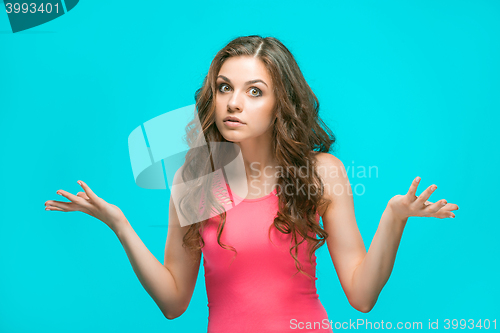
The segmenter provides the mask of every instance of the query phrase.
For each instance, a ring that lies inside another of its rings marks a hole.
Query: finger
[[[443,199],[436,202],[437,203],[430,204],[424,209],[426,213],[430,215],[431,214],[437,213],[440,209],[444,208],[447,203],[446,200]]]
[[[45,210],[50,211],[50,210],[61,211],[66,211],[64,210],[54,206],[47,206],[45,209]]]
[[[46,208],[55,208],[60,209],[64,211],[73,211],[78,210],[78,206],[73,203],[53,201],[50,201],[46,203]]]
[[[420,177],[416,177],[413,181],[407,194],[409,197],[413,199],[415,196],[415,194],[421,178]]]
[[[453,210],[457,210],[458,208],[459,207],[455,204],[447,203],[441,207],[437,212],[431,213],[430,217],[434,217],[442,219],[445,218],[454,218],[455,214],[450,211]],[[444,199],[440,201],[446,201]]]
[[[418,197],[415,202],[418,204],[418,203],[422,205],[426,202],[437,187],[437,186],[433,184],[433,185],[430,186],[423,192]]]
[[[451,211],[458,210],[458,206],[456,204],[448,203],[442,208],[441,209],[441,210],[446,211]]]
[[[77,196],[70,193],[64,190],[58,190],[56,193],[66,198],[72,202],[77,203],[81,202],[82,198],[78,197]]]
[[[63,190],[59,190],[58,193],[69,200],[71,201],[69,202],[60,202],[58,206],[64,208],[62,209],[67,209],[71,211],[80,211],[84,208],[88,207],[89,203],[89,201],[79,196],[75,195]]]
[[[76,195],[83,198],[87,200],[89,200],[89,198],[85,192],[78,192]]]
[[[98,197],[90,188],[86,183],[80,180],[79,179],[78,183],[84,190],[88,197],[93,200],[98,199]]]
[[[431,215],[431,217],[434,217],[442,219],[445,218],[455,218],[455,214],[449,211],[447,211],[442,209],[437,212]]]
[[[48,201],[46,201],[45,204],[47,206],[52,206],[50,205],[54,206],[62,204],[67,204],[67,202],[58,201],[50,200]]]

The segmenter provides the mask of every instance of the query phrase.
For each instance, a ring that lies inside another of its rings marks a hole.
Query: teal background
[[[422,322],[425,330],[429,321],[449,319],[499,319],[498,250],[499,219],[494,210],[498,194],[498,125],[500,106],[500,3],[496,1],[441,1],[271,2],[160,2],[84,1],[63,17],[23,32],[12,34],[6,13],[0,12],[1,209],[0,236],[0,332],[205,332],[208,312],[202,265],[190,307],[182,316],[169,322],[140,284],[117,237],[104,223],[80,212],[67,213],[44,211],[44,201],[61,199],[55,192],[61,188],[74,194],[80,190],[77,180],[82,179],[101,197],[121,208],[148,249],[163,263],[168,213],[169,191],[140,189],[134,182],[126,140],[133,129],[157,115],[194,103],[194,92],[200,85],[216,52],[236,36],[255,34],[278,37],[292,52],[321,103],[320,112],[339,139],[335,154],[347,166],[377,166],[379,175],[366,178],[349,175],[352,184],[365,192],[354,197],[357,222],[368,250],[386,204],[393,195],[406,193],[414,177],[423,177],[417,194],[433,183],[439,187],[429,200],[445,199],[460,206],[455,219],[410,218],[403,235],[392,275],[371,312],[364,314],[349,306],[325,246],[318,251],[318,294],[333,322],[365,319],[375,322]]]

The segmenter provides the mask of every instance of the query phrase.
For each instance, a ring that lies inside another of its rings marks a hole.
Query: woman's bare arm
[[[188,306],[194,291],[199,269],[201,253],[194,262],[182,245],[183,239],[188,227],[181,227],[171,198],[170,200],[169,209],[169,225],[165,251],[164,265],[162,265],[146,247],[128,222],[124,224],[115,232],[126,252],[133,269],[144,288],[153,299],[167,319],[175,319],[184,313]]]
[[[410,189],[406,195],[397,195],[390,200],[380,219],[379,225],[367,253],[355,219],[353,198],[351,186],[344,166],[340,160],[333,155],[324,153],[319,156],[317,164],[323,168],[318,168],[325,185],[325,196],[333,202],[321,214],[324,226],[329,235],[327,241],[328,248],[342,286],[350,304],[356,309],[362,312],[369,312],[374,306],[393,269],[397,252],[407,220],[410,216],[421,216],[441,218],[454,217],[450,210],[458,210],[458,205],[447,203],[445,199],[434,203],[427,200],[436,186],[429,186],[418,198],[415,194],[418,184],[418,179],[414,180]]]
[[[73,211],[80,211],[100,220],[114,231],[124,248],[134,271],[145,289],[157,304],[166,318],[173,319],[181,315],[187,308],[193,293],[198,273],[201,254],[198,254],[196,260],[193,260],[182,246],[182,239],[188,227],[181,228],[172,200],[170,200],[169,226],[165,252],[165,262],[163,266],[147,248],[138,236],[121,210],[116,206],[107,202],[95,194],[84,181],[78,181],[85,192],[79,192],[75,195],[61,189],[56,192],[71,201],[66,202],[51,200],[45,202],[46,210],[66,212]]]

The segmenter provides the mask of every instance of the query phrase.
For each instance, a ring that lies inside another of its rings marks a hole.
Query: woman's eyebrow
[[[245,84],[247,85],[259,82],[261,82],[267,86],[268,86],[264,81],[259,79],[254,79],[256,80],[251,80],[246,82]],[[216,78],[220,78],[229,83],[231,83],[231,81],[226,77],[222,75],[220,75]]]

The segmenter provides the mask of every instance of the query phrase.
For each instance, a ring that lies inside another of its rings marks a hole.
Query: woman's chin
[[[240,142],[242,140],[232,139],[225,139],[229,142],[234,143],[236,144]]]
[[[222,135],[224,138],[225,139],[230,142],[237,143],[241,141],[242,139],[234,135]]]

